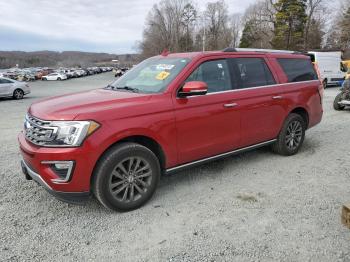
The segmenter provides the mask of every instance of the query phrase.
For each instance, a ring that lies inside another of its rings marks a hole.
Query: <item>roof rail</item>
[[[284,53],[293,54],[298,53],[298,52],[287,50],[281,50],[267,49],[263,49],[247,48],[236,48],[236,51],[241,52],[256,52],[273,53]]]
[[[228,47],[224,49],[223,52],[237,52],[237,49],[232,47]]]

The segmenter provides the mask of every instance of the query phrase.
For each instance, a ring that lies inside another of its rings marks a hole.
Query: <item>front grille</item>
[[[24,126],[24,131],[26,139],[33,143],[33,144],[40,145],[40,146],[45,145],[45,143],[53,140],[56,134],[57,128],[55,127],[51,127],[51,122],[49,121],[45,121],[34,117],[28,114],[25,121]]]

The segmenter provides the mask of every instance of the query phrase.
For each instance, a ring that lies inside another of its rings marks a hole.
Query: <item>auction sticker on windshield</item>
[[[171,70],[176,66],[172,64],[158,64],[156,67],[157,70],[161,70],[165,71],[166,70]]]
[[[170,74],[170,72],[163,71],[159,73],[156,77],[157,80],[165,80]]]

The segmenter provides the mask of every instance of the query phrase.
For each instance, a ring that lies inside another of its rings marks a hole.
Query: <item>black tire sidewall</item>
[[[344,109],[345,107],[346,106],[342,106],[337,103],[340,102],[342,98],[342,93],[339,93],[335,98],[333,104],[334,111],[335,110],[339,111]]]
[[[18,89],[14,90],[14,92],[13,97],[17,100],[23,99],[24,95],[24,93],[21,89]],[[16,92],[21,92],[21,96],[19,97],[16,96]]]
[[[122,211],[129,211],[138,208],[146,203],[151,198],[155,191],[159,182],[161,169],[157,158],[152,151],[145,147],[134,143],[125,143],[113,148],[106,153],[102,158],[96,172],[93,186],[95,195],[104,206],[113,210]],[[144,196],[137,200],[130,203],[123,203],[116,200],[109,191],[109,183],[111,174],[116,165],[121,161],[132,156],[138,156],[143,158],[150,164],[152,171],[152,177],[151,184]]]
[[[281,153],[288,156],[296,154],[298,152],[302,145],[305,137],[306,125],[306,124],[303,118],[298,114],[292,113],[287,118],[279,135],[278,140],[279,145],[280,149],[280,153]],[[286,135],[289,124],[294,121],[298,121],[301,123],[302,127],[302,137],[300,142],[297,148],[293,150],[289,148],[288,148],[285,142]]]

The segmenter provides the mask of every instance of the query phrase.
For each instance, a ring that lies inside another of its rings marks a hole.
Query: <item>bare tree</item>
[[[182,51],[181,40],[185,39],[186,31],[188,32],[192,18],[188,18],[190,8],[193,16],[194,14],[194,10],[191,0],[162,0],[159,4],[155,4],[149,13],[146,21],[146,25],[143,34],[143,40],[140,44],[140,47],[143,57],[153,56],[151,55],[159,54],[162,50],[167,49],[174,52]],[[186,15],[188,19],[185,24],[184,18]]]
[[[325,10],[323,8],[324,0],[307,0],[307,19],[304,31],[304,50],[306,50],[308,49],[309,41],[309,35],[311,26],[317,24],[321,25],[322,21],[321,20],[319,16],[318,18],[320,19],[315,18],[315,14],[318,12],[321,12]]]
[[[227,5],[224,0],[218,0],[220,1],[208,3],[204,15],[207,22],[206,25],[207,37],[208,41],[207,46],[209,50],[214,50],[221,49],[228,46],[231,42],[231,35],[228,28],[229,18]]]
[[[238,47],[239,45],[240,37],[242,29],[242,24],[241,20],[242,18],[242,14],[238,13],[236,13],[232,15],[230,19],[230,30],[232,35],[232,39],[230,45],[230,47]]]

